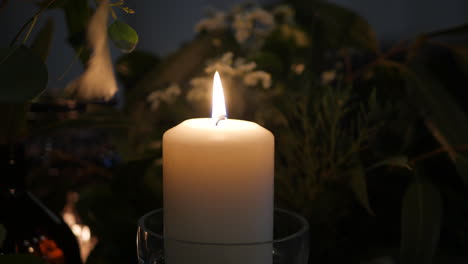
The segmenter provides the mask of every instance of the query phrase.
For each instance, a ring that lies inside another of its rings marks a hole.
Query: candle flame
[[[226,112],[225,101],[223,89],[220,77],[218,72],[216,71],[213,82],[213,87],[212,108],[212,118],[215,123],[216,123],[220,120],[225,119],[227,115]]]

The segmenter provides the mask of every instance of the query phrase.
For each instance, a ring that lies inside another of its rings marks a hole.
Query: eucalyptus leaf
[[[53,35],[54,27],[55,27],[54,22],[51,18],[49,18],[44,26],[38,33],[31,46],[31,48],[35,54],[41,57],[44,62],[48,56],[50,49]]]
[[[92,12],[88,1],[80,1],[68,0],[66,1],[55,1],[60,3],[64,2],[63,7],[66,22],[69,36],[68,39],[69,42],[74,49],[83,64],[87,63],[90,53],[90,52],[86,47],[86,29],[90,19]]]
[[[23,264],[47,264],[44,260],[37,256],[30,254],[10,254],[6,255],[0,255],[0,263]]]
[[[130,26],[122,21],[116,20],[109,26],[108,30],[109,36],[117,48],[118,48],[123,52],[128,53],[133,51],[138,43],[139,38],[137,32]]]
[[[456,155],[454,147],[468,143],[468,117],[456,100],[436,78],[421,65],[413,65],[412,67],[414,74],[412,78],[409,82],[412,90],[416,93],[415,100],[422,112],[428,128],[434,137],[439,143],[443,147],[447,150],[452,161],[456,163]],[[463,182],[468,183],[462,176]]]
[[[7,232],[4,226],[5,225],[0,224],[0,249],[3,245],[3,243],[6,237]]]
[[[2,86],[0,89],[0,102],[24,102],[29,101],[35,98],[47,88],[48,75],[46,66],[39,56],[38,56],[30,49],[24,46],[16,46],[14,47],[0,49],[0,80],[2,80]]]
[[[367,169],[367,170],[371,170],[382,166],[386,166],[399,167],[406,168],[409,170],[413,169],[409,166],[408,156],[396,156],[387,158],[374,164]]]
[[[426,181],[422,182],[415,182],[409,185],[403,200],[401,237],[400,260],[402,264],[432,264],[433,258],[438,242],[440,234],[442,215],[442,204],[440,192],[434,185]]]
[[[347,171],[350,177],[350,184],[351,188],[360,204],[366,209],[369,214],[374,215],[376,214],[373,211],[370,206],[368,195],[366,178],[365,177],[365,173],[362,167],[361,166],[357,166],[348,170]]]

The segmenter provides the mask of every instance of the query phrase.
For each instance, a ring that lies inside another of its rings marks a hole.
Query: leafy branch
[[[34,15],[34,16],[29,19],[20,29],[13,39],[10,44],[10,46],[13,46],[19,39],[21,35],[24,31],[29,26],[28,32],[23,40],[23,44],[26,42],[31,32],[34,27],[39,16],[53,4],[57,0],[50,0],[46,5],[41,7]]]
[[[410,161],[411,164],[415,164],[418,162],[428,159],[432,158],[440,154],[447,153],[451,152],[452,150],[445,147],[441,147],[432,151],[418,155],[418,156],[412,158]],[[453,147],[453,149],[457,150],[458,151],[468,151],[468,144],[465,144],[461,145]]]

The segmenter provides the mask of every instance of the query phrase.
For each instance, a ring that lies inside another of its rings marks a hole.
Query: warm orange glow
[[[212,109],[212,118],[215,123],[219,121],[217,120],[224,119],[226,116],[226,112],[225,101],[222,83],[218,72],[216,72],[214,76],[213,85]]]

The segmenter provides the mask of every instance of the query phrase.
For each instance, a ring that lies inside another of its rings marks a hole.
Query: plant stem
[[[450,151],[444,147],[440,147],[440,148],[434,150],[426,153],[421,154],[415,157],[410,160],[410,163],[414,164],[421,161],[431,158],[436,155],[448,152]],[[468,151],[468,144],[464,144],[459,146],[453,147],[455,150],[462,151]]]
[[[117,20],[117,16],[115,12],[112,7],[110,7],[111,15],[114,20]]]
[[[379,64],[381,61],[386,59],[397,54],[406,50],[408,49],[404,45],[407,41],[408,40],[403,40],[398,43],[391,48],[388,52],[382,54],[376,58],[376,59],[369,63],[358,69],[354,72],[349,75],[346,80],[349,83],[353,82],[355,79],[364,73],[371,68]]]
[[[81,54],[83,51],[83,47],[80,47],[73,58],[73,59],[70,64],[69,64],[65,70],[57,79],[58,80],[62,80],[66,74],[67,74],[78,59]]]
[[[29,29],[26,34],[24,38],[22,43],[23,45],[26,44],[27,40],[29,37],[37,21],[38,17],[39,16],[34,16],[29,28]]]
[[[29,30],[29,34],[30,32],[34,26],[35,22],[38,18],[40,14],[41,14],[50,7],[53,3],[57,1],[58,0],[51,0],[47,5],[43,6],[40,10],[36,12],[34,16],[29,19],[21,28],[17,34],[15,35],[14,39],[10,42],[10,46],[13,46],[19,39],[24,30],[28,27],[29,24],[33,23],[32,27]],[[23,41],[23,43],[27,40],[27,36]],[[29,36],[29,35],[30,34],[26,35]]]

